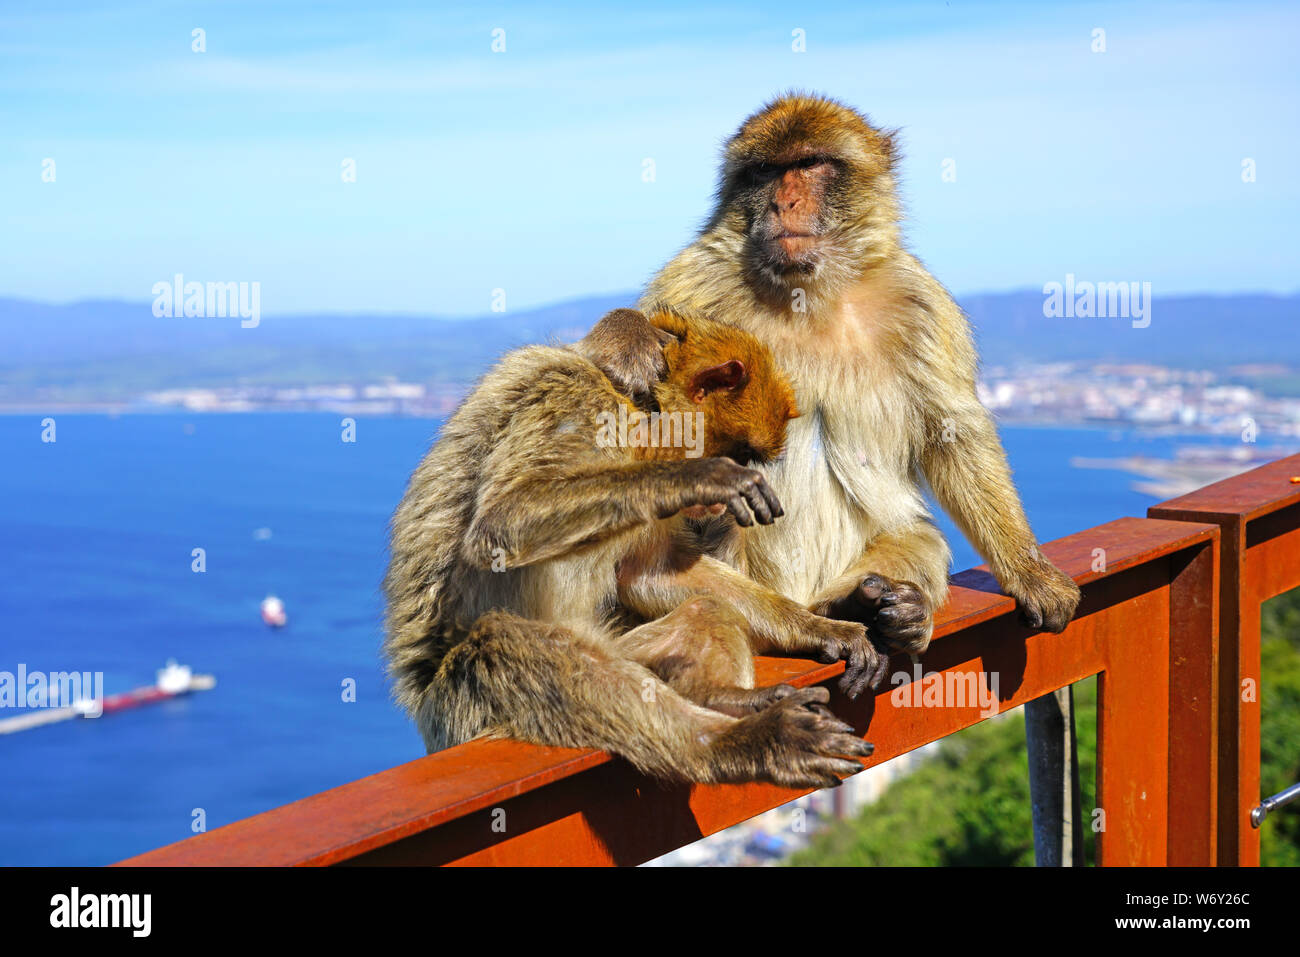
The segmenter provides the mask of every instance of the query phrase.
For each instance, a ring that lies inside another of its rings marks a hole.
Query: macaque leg
[[[614,646],[619,654],[648,668],[681,695],[708,708],[735,716],[742,716],[760,710],[793,693],[794,688],[784,684],[754,690],[754,667],[746,620],[726,602],[710,597],[690,598],[665,616],[640,626],[619,637]]]
[[[840,687],[852,698],[883,681],[888,661],[872,644],[862,623],[823,617],[756,582],[725,563],[706,555],[683,567],[643,573],[620,587],[620,601],[648,618],[680,604],[694,596],[712,596],[730,605],[743,618],[750,654],[806,655],[824,661],[846,661],[846,668]]]
[[[881,535],[868,545],[860,559],[823,589],[809,606],[813,612],[830,617],[864,623],[873,635],[889,648],[920,654],[928,647],[933,628],[933,614],[947,598],[950,550],[939,528],[927,519],[919,518],[914,522]]]
[[[787,787],[824,787],[837,785],[841,776],[862,770],[855,758],[870,755],[872,746],[853,735],[851,727],[815,707],[829,701],[826,688],[802,688],[761,712],[737,720],[686,700],[642,665],[613,654],[571,630],[496,611],[479,618],[468,635],[447,654],[429,688],[419,714],[421,728],[441,728],[428,742],[432,749],[487,735],[513,738],[542,745],[601,749],[624,757],[644,773],[664,778],[711,783],[764,780]]]

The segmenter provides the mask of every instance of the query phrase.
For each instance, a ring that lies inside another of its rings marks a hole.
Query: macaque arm
[[[920,464],[935,497],[979,553],[988,561],[991,571],[1007,593],[1017,599],[1027,625],[1061,632],[1073,615],[1079,599],[1079,587],[1040,554],[1012,479],[1010,470],[992,419],[973,393],[962,402],[946,405],[933,414]]]
[[[629,449],[599,444],[616,438],[602,432],[601,420],[614,405],[584,401],[580,395],[569,402],[560,389],[567,387],[577,394],[592,389],[586,382],[554,384],[518,400],[519,408],[499,434],[480,471],[482,477],[463,543],[465,560],[484,568],[503,560],[506,567],[518,567],[551,559],[608,539],[692,505],[724,505],[741,524],[770,523],[781,507],[760,473],[723,458],[637,460]]]
[[[832,604],[852,593],[869,574],[883,575],[895,581],[911,583],[919,590],[930,613],[938,609],[947,598],[950,550],[940,530],[928,518],[918,518],[912,522],[878,536],[868,545],[859,559],[822,589],[808,605],[817,614],[833,614]]]
[[[551,559],[608,539],[672,513],[674,492],[680,499],[669,463],[633,463],[602,467],[595,465],[568,469],[549,465],[516,468],[481,490],[473,519],[466,533],[465,554],[477,565],[488,568],[499,556],[507,567],[519,567]]]
[[[989,415],[972,399],[959,406],[949,406],[934,413],[922,455],[922,470],[937,500],[953,519],[970,542],[989,563],[999,582],[1009,572],[1023,567],[1035,542],[1018,495],[1015,490],[1004,451]]]

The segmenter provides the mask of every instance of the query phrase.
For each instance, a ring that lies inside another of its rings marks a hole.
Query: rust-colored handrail
[[[1220,655],[1219,696],[1219,807],[1218,862],[1222,864],[1259,865],[1259,834],[1250,824],[1250,810],[1260,802],[1260,605],[1264,601],[1300,585],[1300,459],[1300,455],[1282,459],[1152,507],[1147,514],[1154,518],[1211,523],[1221,527]]]
[[[1208,864],[1216,858],[1218,525],[1124,517],[1043,547],[1046,554],[1084,587],[1077,618],[1062,635],[1030,632],[1016,623],[1013,604],[983,567],[958,574],[923,664],[950,687],[996,673],[999,681],[998,713],[1091,675],[1099,674],[1098,765],[1098,855],[1102,864]],[[601,753],[492,740],[456,747],[121,862],[128,865],[518,864],[636,864],[787,802],[801,793],[768,785],[668,786],[641,777],[628,765]],[[877,745],[869,764],[880,763],[987,718],[975,702],[912,707],[904,698],[910,691],[886,686],[877,695],[851,703],[832,690],[832,706]],[[844,668],[798,659],[764,658],[759,660],[760,682],[828,683]],[[894,672],[913,672],[907,658],[894,659]]]

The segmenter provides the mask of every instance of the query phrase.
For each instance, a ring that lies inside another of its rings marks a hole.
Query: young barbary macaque
[[[748,574],[821,614],[863,622],[886,646],[923,652],[932,634],[932,616],[947,598],[950,551],[924,505],[920,477],[978,550],[1029,626],[1060,633],[1072,618],[1081,594],[1076,584],[1038,552],[992,420],[975,395],[976,357],[967,320],[944,288],[902,245],[894,173],[897,157],[894,134],[874,128],[860,113],[819,96],[787,95],[747,118],[725,147],[716,207],[698,238],[654,276],[643,296],[643,305],[701,312],[749,331],[768,346],[793,383],[802,416],[790,425],[787,454],[760,467],[789,510],[788,520],[745,537]],[[645,365],[646,335],[624,333],[626,349],[606,341],[607,351]]]
[[[692,516],[720,515],[735,526],[769,525],[782,515],[781,505],[753,464],[778,458],[795,405],[789,385],[757,339],[731,326],[667,313],[646,317],[617,311],[588,338],[568,348],[533,346],[511,353],[489,372],[444,427],[439,439],[416,471],[392,521],[385,651],[398,700],[415,719],[430,752],[488,734],[555,746],[604,748],[657,777],[702,782],[764,780],[790,787],[832,787],[872,749],[826,709],[827,689],[754,688],[753,654],[777,652],[846,660],[845,687],[852,692],[883,677],[884,665],[861,624],[824,618],[759,585],[715,555],[687,528]],[[654,362],[618,380],[626,391],[640,375],[657,411],[647,417],[596,365],[609,358],[601,335],[618,326],[630,327],[663,362],[663,382]],[[727,531],[720,540],[738,541],[739,531]]]

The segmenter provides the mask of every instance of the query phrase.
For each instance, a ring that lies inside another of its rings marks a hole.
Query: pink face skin
[[[681,514],[688,518],[695,519],[702,519],[719,516],[726,511],[726,506],[722,504],[717,504],[708,506],[700,505],[690,506],[681,510]]]
[[[826,157],[819,155],[805,155],[758,167],[750,173],[751,181],[764,190],[765,206],[757,218],[754,231],[770,264],[780,270],[805,270],[815,265],[825,227],[823,219],[823,202],[828,184],[839,174],[836,165]]]

